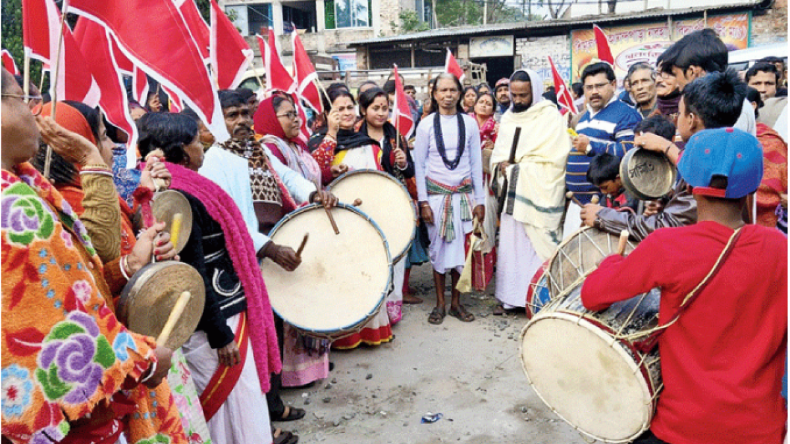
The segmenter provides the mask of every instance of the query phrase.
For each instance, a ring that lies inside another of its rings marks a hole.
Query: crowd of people
[[[327,87],[323,113],[310,113],[310,138],[304,134],[296,97],[276,91],[263,98],[247,89],[218,91],[229,140],[218,144],[194,111],[168,112],[168,96],[153,86],[145,103],[129,106],[141,134],[135,151],[126,151],[127,135],[105,121],[100,111],[77,102],[46,102],[32,84],[26,96],[19,79],[2,70],[2,177],[3,442],[295,444],[300,437],[270,424],[304,418],[305,410],[284,404],[281,389],[306,386],[329,376],[331,350],[375,346],[393,340],[393,327],[403,317],[402,304],[423,304],[408,285],[411,267],[430,262],[437,300],[426,322],[440,325],[448,314],[462,322],[475,321],[456,287],[467,259],[468,237],[477,224],[496,242],[495,315],[524,310],[530,281],[563,241],[585,225],[618,235],[624,228],[640,245],[630,256],[608,258],[585,282],[581,297],[589,309],[597,310],[655,287],[662,287],[661,320],[685,309],[683,299],[716,265],[726,269],[701,291],[697,302],[659,339],[664,387],[650,430],[635,442],[689,444],[708,442],[779,443],[785,434],[786,404],[780,394],[787,349],[787,133],[785,60],[773,58],[759,62],[741,76],[727,69],[727,49],[713,30],[694,31],[669,47],[654,64],[636,63],[628,69],[621,92],[612,66],[602,61],[586,65],[572,88],[580,113],[563,110],[538,73],[526,67],[495,83],[466,86],[447,72],[432,78],[421,107],[414,86],[405,85],[415,130],[405,138],[391,122],[396,83],[364,82],[355,93],[342,82]],[[299,267],[302,259],[290,246],[277,244],[267,235],[287,213],[312,202],[330,208],[339,202],[326,186],[345,172],[363,169],[383,171],[401,182],[411,195],[419,226],[406,256],[394,265],[392,285],[383,308],[359,332],[333,342],[306,335],[272,312],[258,265],[268,259],[289,272]],[[202,277],[207,300],[196,331],[179,350],[171,350],[127,329],[115,316],[122,287],[154,257],[156,261],[179,260],[194,267]],[[620,160],[630,149],[657,151],[678,167],[679,178],[670,193],[656,201],[642,201],[629,194],[619,173]],[[141,216],[162,184],[187,198],[194,218],[186,246],[177,254],[163,223],[146,224]],[[449,308],[445,296],[448,271],[451,283]],[[127,168],[127,155],[137,156],[134,168]]]

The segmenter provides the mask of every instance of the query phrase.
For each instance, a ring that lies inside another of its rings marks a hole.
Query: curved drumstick
[[[617,254],[622,256],[624,254],[628,239],[629,235],[629,234],[628,230],[622,230],[620,233],[617,250]]]
[[[185,308],[191,297],[191,293],[188,291],[183,291],[177,300],[160,334],[156,340],[156,346],[164,346],[167,342],[177,322],[183,313]]]
[[[309,233],[306,233],[301,243],[296,252],[296,256],[301,258],[301,254],[303,250],[304,249],[309,237]]]
[[[576,204],[581,207],[585,206],[575,197],[573,192],[572,191],[568,191],[566,194],[566,198],[567,198],[571,200]]]

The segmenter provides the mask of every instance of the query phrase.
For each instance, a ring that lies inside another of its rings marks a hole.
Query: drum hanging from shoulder
[[[645,337],[649,331],[658,325],[659,293],[658,289],[615,304],[600,312],[585,310],[580,298],[582,285],[579,284],[542,308],[521,332],[521,358],[524,371],[531,386],[545,403],[564,420],[584,434],[598,440],[610,443],[630,442],[648,429],[655,410],[658,395],[662,387],[659,356],[657,348],[647,354],[640,353],[633,344],[636,339]]]
[[[288,323],[305,334],[323,339],[336,340],[357,332],[379,312],[391,284],[392,266],[387,242],[380,228],[363,212],[349,205],[339,204],[330,211],[341,234],[335,234],[323,206],[314,204],[296,210],[285,216],[268,234],[276,244],[289,246],[296,250],[307,233],[310,237],[301,254],[302,264],[294,271],[288,272],[269,259],[262,261],[261,268],[273,310]]]
[[[569,288],[580,282],[588,273],[596,268],[599,261],[608,256],[616,253],[619,240],[618,236],[590,227],[585,227],[561,243],[549,261],[546,271],[549,294],[552,300]],[[624,252],[629,253],[634,249],[636,244],[629,241]]]
[[[672,189],[677,177],[676,167],[672,164],[666,156],[661,153],[640,148],[635,148],[628,151],[621,161],[619,171],[623,185],[631,194],[640,199],[645,200],[659,199],[669,193]]]
[[[132,331],[156,338],[160,335],[180,295],[186,291],[191,292],[191,298],[176,324],[165,345],[174,350],[180,348],[194,332],[203,313],[205,302],[205,287],[203,279],[196,269],[187,264],[174,261],[167,261],[147,264],[133,275],[122,291],[117,310],[118,319]]]
[[[333,181],[329,186],[329,190],[342,202],[350,204],[358,198],[363,202],[357,207],[375,221],[383,232],[389,246],[393,263],[396,263],[407,254],[415,236],[417,225],[416,211],[406,187],[393,177],[387,173],[375,170],[355,170],[342,175]]]

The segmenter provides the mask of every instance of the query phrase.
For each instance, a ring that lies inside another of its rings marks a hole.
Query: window
[[[371,15],[370,0],[330,0],[325,3],[326,10],[325,13],[327,29],[358,27],[370,27],[372,20]]]

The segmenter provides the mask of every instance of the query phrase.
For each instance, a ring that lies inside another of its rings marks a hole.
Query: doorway
[[[486,64],[487,68],[486,79],[489,86],[493,89],[497,81],[501,78],[509,78],[512,74],[514,70],[514,57],[487,57],[485,58],[479,58],[469,59],[473,62],[479,64]]]

